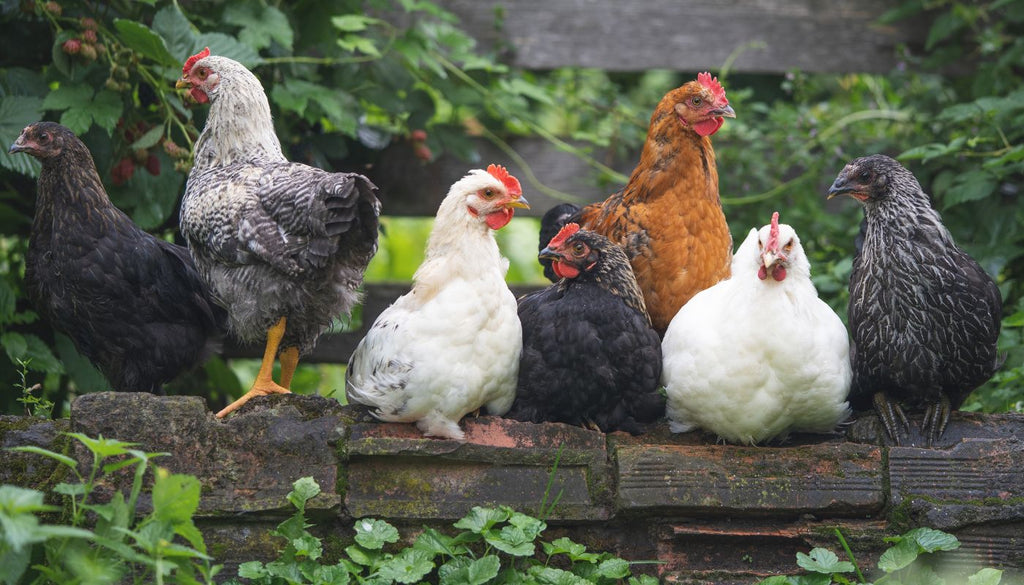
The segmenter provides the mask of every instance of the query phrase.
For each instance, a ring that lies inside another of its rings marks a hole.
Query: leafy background
[[[375,164],[390,150],[403,148],[423,166],[447,155],[478,164],[477,146],[483,139],[504,148],[516,137],[535,137],[570,148],[595,170],[590,179],[611,193],[626,178],[593,158],[606,150],[635,162],[653,105],[668,90],[693,77],[695,72],[651,71],[629,74],[572,68],[541,72],[512,69],[501,61],[501,46],[482,52],[453,15],[427,0],[310,0],[298,3],[232,0],[217,3],[36,1],[5,0],[0,7],[0,145],[11,145],[24,125],[42,118],[59,121],[76,131],[91,149],[112,199],[144,228],[169,239],[176,238],[177,211],[190,155],[206,110],[188,108],[173,86],[185,58],[205,46],[255,69],[270,96],[277,133],[291,158],[334,170],[359,170]],[[1009,355],[1003,370],[967,401],[966,409],[991,411],[1024,410],[1022,271],[1024,267],[1021,208],[1024,120],[1024,1],[909,0],[882,17],[886,25],[924,16],[933,22],[923,53],[902,52],[900,66],[886,75],[809,75],[794,70],[784,75],[741,75],[718,71],[740,116],[715,136],[724,206],[736,241],[776,210],[799,231],[811,258],[819,293],[844,315],[852,250],[862,211],[850,201],[824,203],[822,195],[840,168],[853,157],[880,151],[898,157],[918,175],[957,240],[996,278],[1004,295],[1005,317],[1000,346]],[[0,148],[0,386],[35,387],[65,413],[70,396],[105,388],[103,378],[75,350],[69,340],[41,322],[23,296],[22,279],[38,164],[30,157],[9,155]],[[379,254],[367,274],[369,280],[407,280],[421,259],[430,219],[387,216]],[[168,392],[204,393],[214,403],[222,402],[254,374],[252,361],[217,359],[168,388]],[[535,259],[537,221],[518,218],[498,235],[502,249],[511,259],[510,281],[542,283]],[[294,381],[298,391],[331,394],[342,386],[342,366],[303,366]],[[0,395],[1,411],[19,412],[14,391]]]

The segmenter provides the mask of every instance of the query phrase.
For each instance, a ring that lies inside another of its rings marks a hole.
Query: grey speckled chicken
[[[876,155],[853,160],[840,173],[828,192],[830,197],[840,194],[859,200],[865,208],[866,229],[861,250],[855,259],[850,285],[849,323],[853,340],[854,380],[850,398],[856,409],[871,400],[892,440],[899,443],[900,426],[906,431],[907,421],[900,405],[926,409],[922,430],[930,445],[943,434],[951,411],[959,407],[971,391],[989,379],[1001,364],[995,348],[1001,325],[1001,296],[996,285],[975,260],[959,249],[913,174],[888,156]]]
[[[181,210],[181,228],[200,273],[209,284],[218,302],[228,309],[230,332],[243,341],[267,340],[261,369],[250,391],[217,414],[221,418],[255,395],[287,392],[300,354],[310,349],[335,316],[349,312],[356,302],[364,271],[376,250],[380,206],[374,185],[359,173],[333,173],[286,160],[274,131],[269,104],[259,80],[241,64],[225,57],[209,56],[208,49],[187,60],[177,87],[186,87],[197,102],[212,104],[206,124],[196,144],[194,167],[190,173]],[[282,367],[280,385],[274,382],[270,373],[279,349]]]

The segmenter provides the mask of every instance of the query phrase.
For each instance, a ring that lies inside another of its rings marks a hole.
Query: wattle
[[[716,133],[724,123],[724,117],[714,117],[703,121],[693,124],[693,129],[701,136],[710,136]]]
[[[485,220],[489,228],[493,230],[497,230],[500,229],[508,224],[514,215],[514,209],[507,208],[488,214]]]
[[[580,273],[579,269],[571,265],[566,264],[560,261],[553,261],[552,267],[556,275],[560,278],[575,278]]]
[[[208,102],[209,98],[205,91],[198,87],[193,87],[189,92],[191,96],[196,102],[200,104],[204,104]]]

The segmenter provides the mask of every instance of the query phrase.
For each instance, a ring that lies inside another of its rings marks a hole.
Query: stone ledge
[[[227,562],[226,578],[237,562],[269,557],[276,546],[268,532],[292,510],[284,498],[296,478],[313,475],[325,491],[308,506],[320,531],[347,539],[353,518],[373,515],[407,528],[425,525],[444,529],[473,505],[507,505],[536,514],[556,455],[561,454],[552,492],[564,491],[549,520],[548,537],[566,535],[594,550],[607,550],[633,560],[660,559],[667,564],[647,567],[671,583],[749,583],[767,574],[796,571],[793,554],[819,545],[839,550],[831,530],[839,525],[863,566],[870,566],[883,545],[880,538],[924,525],[950,531],[962,539],[962,549],[946,555],[949,565],[958,569],[979,564],[1024,570],[1024,416],[956,413],[937,449],[922,449],[914,432],[898,447],[880,440],[874,416],[860,417],[845,429],[846,436],[795,436],[782,446],[742,447],[716,444],[714,437],[697,433],[673,436],[663,423],[651,425],[643,436],[609,435],[560,424],[531,424],[490,417],[466,420],[467,443],[423,438],[411,425],[370,423],[360,411],[324,398],[292,395],[257,398],[226,420],[217,420],[199,398],[106,393],[83,396],[74,402],[70,430],[138,443],[139,450],[170,453],[155,462],[171,470],[196,475],[203,484],[199,524],[219,562]],[[0,439],[4,446],[31,444],[57,451],[65,449],[85,464],[89,454],[59,434],[68,423],[6,417],[0,420]],[[54,465],[38,455],[0,452],[0,480],[45,490],[56,481]],[[126,489],[131,479],[124,469],[103,490]]]

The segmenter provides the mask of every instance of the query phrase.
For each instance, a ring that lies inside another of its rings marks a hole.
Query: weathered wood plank
[[[512,64],[529,69],[547,69],[565,66],[593,67],[618,71],[637,71],[655,68],[689,71],[720,68],[734,51],[747,47],[732,65],[735,72],[783,72],[795,68],[810,72],[887,72],[897,64],[896,48],[901,44],[922,45],[927,33],[928,19],[912,19],[891,27],[876,22],[893,4],[885,0],[850,0],[830,2],[819,0],[639,0],[626,2],[616,0],[445,0],[439,3],[462,18],[462,26],[486,46],[508,46]]]
[[[302,358],[302,363],[346,363],[357,345],[378,315],[382,312],[400,296],[409,291],[410,283],[375,283],[367,285],[362,310],[362,325],[358,330],[342,333],[324,334],[319,340],[315,349],[308,355]],[[261,359],[263,351],[263,344],[244,345],[227,338],[222,354],[225,358],[234,359],[240,358]],[[516,285],[509,287],[517,297],[540,288],[534,285]]]

